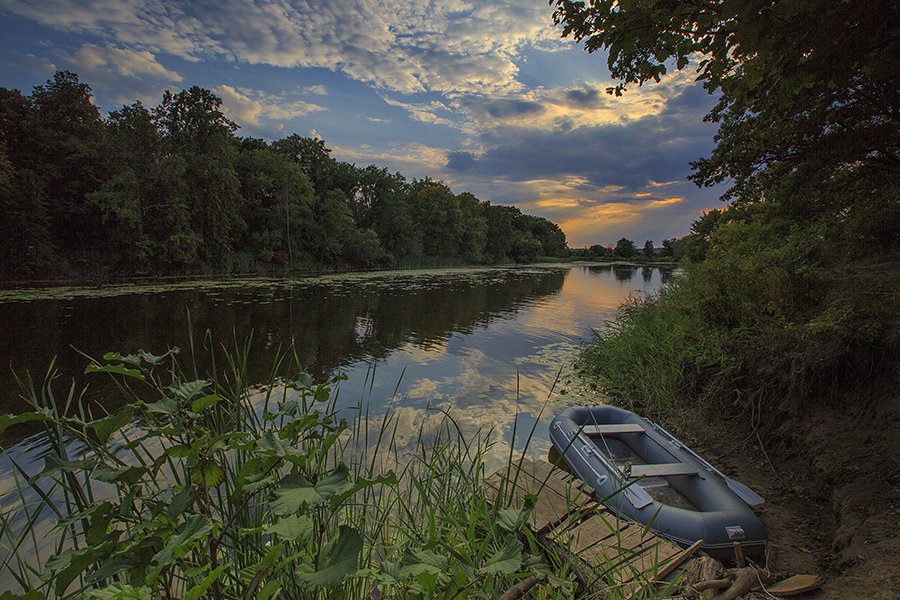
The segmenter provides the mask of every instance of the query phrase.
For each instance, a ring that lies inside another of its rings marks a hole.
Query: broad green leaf
[[[314,523],[311,517],[307,515],[288,515],[290,516],[278,518],[275,523],[265,528],[267,532],[275,534],[280,537],[304,543],[311,539],[315,529]]]
[[[419,574],[414,578],[419,587],[424,594],[424,597],[433,597],[433,594],[438,587],[439,582],[441,578],[441,574],[437,572],[424,572]]]
[[[92,422],[90,425],[94,430],[99,440],[102,444],[106,443],[112,433],[124,427],[130,423],[133,418],[133,412],[129,407],[119,412]]]
[[[103,360],[108,361],[123,362],[139,368],[141,361],[140,355],[123,355],[117,352],[109,352],[103,355]]]
[[[170,415],[178,413],[179,407],[178,403],[175,399],[169,398],[165,398],[153,403],[149,403],[145,405],[146,409],[153,413]]]
[[[100,373],[107,373],[117,375],[121,375],[134,378],[142,381],[146,379],[144,376],[139,370],[127,367],[123,364],[110,364],[104,365],[90,364],[85,367],[85,374]]]
[[[178,398],[185,401],[188,401],[201,394],[206,387],[210,385],[211,382],[207,380],[193,380],[195,381],[185,382],[170,386],[168,389]]]
[[[78,550],[69,551],[53,557],[45,563],[45,568],[54,574],[52,578],[57,596],[62,596],[71,583],[93,563],[103,557],[111,544],[106,543],[96,547],[89,547]]]
[[[213,406],[222,400],[220,396],[213,394],[204,396],[196,400],[192,404],[192,412],[196,413],[200,413],[204,410]]]
[[[411,577],[417,577],[424,573],[441,573],[445,571],[450,560],[446,557],[425,549],[418,549],[410,552],[403,558],[403,565],[399,573],[402,578]]]
[[[507,531],[513,532],[519,530],[527,517],[529,510],[518,509],[513,507],[508,507],[498,511],[498,526]]]
[[[162,355],[154,355],[151,353],[143,351],[138,352],[140,358],[152,366],[156,366],[160,364],[168,357],[177,355],[181,350],[177,347],[172,347],[167,352]]]
[[[172,520],[176,520],[181,513],[192,503],[193,499],[192,489],[190,485],[185,485],[172,497],[166,512]]]
[[[443,600],[467,600],[471,588],[468,574],[463,570],[458,570],[455,574],[444,590]]]
[[[143,586],[138,588],[125,584],[114,583],[107,587],[100,589],[90,591],[85,597],[89,600],[153,600],[152,591],[148,588]]]
[[[113,467],[101,462],[93,471],[91,477],[96,480],[108,483],[122,483],[126,485],[132,485],[138,481],[149,470],[145,467],[130,466],[126,467]]]
[[[537,555],[527,554],[523,562],[524,569],[529,571],[534,575],[540,578],[545,578],[550,575],[552,571],[546,561],[541,556]]]
[[[212,571],[197,585],[188,590],[184,595],[183,600],[198,600],[203,597],[209,589],[218,578],[229,566],[228,564],[222,564]]]
[[[43,600],[44,596],[40,592],[32,590],[27,592],[22,595],[14,594],[10,592],[5,592],[0,596],[0,600]]]
[[[273,484],[279,476],[278,470],[272,469],[273,465],[279,460],[274,457],[257,457],[249,460],[240,467],[238,473],[238,483],[245,492],[252,492],[262,487]]]
[[[356,572],[360,553],[363,545],[362,538],[357,531],[345,525],[341,525],[338,537],[330,541],[318,556],[317,566],[302,562],[297,568],[296,576],[301,582],[320,587],[334,587],[340,585],[346,577]]]
[[[10,414],[0,415],[0,433],[1,433],[11,426],[27,422],[38,421],[46,421],[50,419],[49,415],[43,412],[27,412],[16,415]]]
[[[494,553],[489,557],[478,571],[479,573],[488,575],[493,574],[509,574],[514,573],[519,570],[522,564],[522,551],[523,547],[521,541],[515,540]]]
[[[223,468],[214,462],[207,461],[195,466],[191,471],[191,479],[195,484],[204,486],[208,488],[213,488],[219,485],[225,481],[226,474]]]
[[[282,589],[281,583],[277,580],[269,580],[255,595],[256,600],[268,600],[275,597]]]
[[[313,507],[321,505],[327,502],[333,497],[352,487],[346,466],[340,464],[335,470],[315,484],[310,482],[299,474],[289,475],[281,480],[276,491],[276,499],[271,502],[272,510],[278,515],[286,515],[295,514],[305,507]]]
[[[331,500],[332,508],[337,508],[346,500],[361,490],[376,485],[388,485],[393,486],[397,485],[398,480],[394,472],[390,471],[389,473],[370,480],[364,478],[360,478],[351,486],[337,494]]]
[[[114,557],[104,560],[97,570],[91,573],[87,578],[87,582],[95,582],[104,580],[110,578],[124,570],[134,567],[134,562],[118,555]]]
[[[70,472],[79,472],[91,470],[98,462],[94,459],[66,460],[52,454],[45,457],[45,466],[41,474],[53,473],[57,471]]]
[[[168,538],[164,547],[153,558],[153,562],[160,566],[165,566],[172,563],[176,558],[180,558],[188,553],[192,544],[196,541],[206,537],[212,530],[212,525],[205,515],[191,515],[177,534]]]
[[[166,449],[166,454],[172,458],[183,458],[196,457],[196,451],[195,449],[185,445],[176,445],[170,447]]]
[[[279,431],[279,437],[283,440],[296,438],[300,434],[319,425],[320,421],[320,414],[316,412],[299,416],[285,424]]]

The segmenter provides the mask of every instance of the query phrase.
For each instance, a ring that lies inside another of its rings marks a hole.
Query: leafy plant
[[[304,371],[292,351],[279,352],[265,385],[252,387],[245,384],[249,341],[233,350],[214,353],[210,367],[203,373],[190,358],[190,369],[181,368],[178,348],[161,355],[109,353],[87,365],[86,372],[112,377],[125,403],[109,412],[72,386],[64,399],[54,395],[58,377],[53,369],[38,387],[30,380],[19,380],[32,411],[0,418],[0,430],[27,421],[43,423],[47,450],[42,471],[35,473],[12,457],[20,501],[0,516],[3,576],[25,596],[104,598],[365,598],[374,596],[413,598],[494,598],[522,578],[533,575],[549,581],[551,595],[568,598],[573,592],[567,565],[547,555],[524,525],[530,506],[486,499],[483,490],[484,458],[492,443],[491,431],[466,441],[450,415],[439,411],[430,435],[420,434],[414,453],[405,455],[396,442],[397,423],[390,409],[384,417],[370,422],[361,406],[352,426],[337,416],[334,388],[341,376],[320,384]]]

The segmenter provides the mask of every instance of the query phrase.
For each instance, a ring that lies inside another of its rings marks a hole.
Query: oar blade
[[[747,504],[750,506],[757,506],[763,504],[766,500],[746,485],[725,476],[726,485]]]

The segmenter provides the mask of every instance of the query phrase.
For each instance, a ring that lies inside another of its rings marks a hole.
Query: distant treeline
[[[334,159],[322,139],[292,135],[274,142],[235,136],[238,127],[221,112],[221,100],[208,90],[195,87],[176,93],[166,92],[159,106],[147,109],[139,101],[103,117],[91,100],[91,88],[71,72],[59,72],[45,85],[35,87],[29,97],[16,90],[0,88],[0,277],[23,278],[298,271],[337,268],[363,269],[444,260],[468,263],[525,262],[541,256],[567,256],[566,234],[548,219],[524,214],[515,207],[492,205],[466,192],[455,194],[444,184],[430,179],[408,181],[403,175],[373,166],[363,168]]]

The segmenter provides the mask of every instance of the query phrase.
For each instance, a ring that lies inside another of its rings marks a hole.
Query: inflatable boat
[[[750,507],[761,504],[765,501],[750,488],[729,478],[656,423],[623,409],[611,406],[592,406],[567,408],[555,417],[550,426],[550,435],[554,446],[574,474],[593,489],[598,500],[621,517],[647,525],[654,533],[685,546],[702,539],[701,548],[715,558],[726,559],[734,557],[733,544],[740,541],[744,552],[753,556],[762,556],[767,536],[765,528]]]

